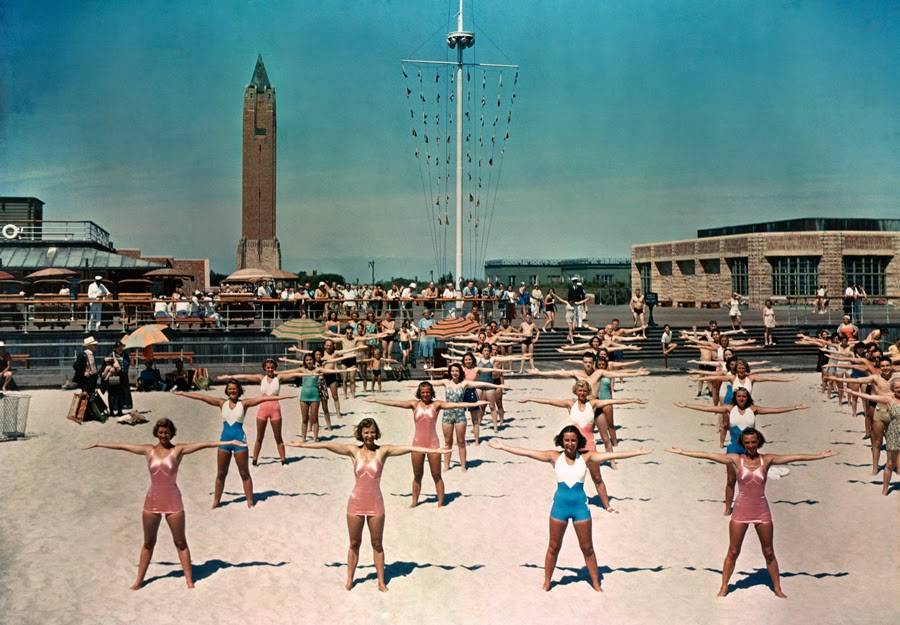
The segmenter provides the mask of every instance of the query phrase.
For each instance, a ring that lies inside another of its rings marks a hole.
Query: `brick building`
[[[702,306],[725,302],[734,291],[747,297],[751,305],[760,306],[767,298],[812,297],[820,284],[827,287],[832,306],[840,306],[840,295],[847,284],[860,283],[870,297],[900,297],[900,219],[844,219],[810,218],[758,223],[700,230],[696,239],[639,244],[632,246],[631,274],[633,284],[640,284],[645,292],[656,291],[660,302],[678,306]]]
[[[281,249],[276,234],[275,192],[276,188],[276,125],[275,92],[269,80],[260,54],[249,85],[245,88],[243,106],[242,216],[242,237],[237,246],[237,269],[252,268],[281,269]]]

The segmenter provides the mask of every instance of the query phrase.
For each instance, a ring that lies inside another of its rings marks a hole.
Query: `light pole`
[[[369,266],[371,270],[371,274],[372,278],[371,283],[373,286],[375,283],[375,263],[374,259],[369,261],[368,262],[368,266]]]

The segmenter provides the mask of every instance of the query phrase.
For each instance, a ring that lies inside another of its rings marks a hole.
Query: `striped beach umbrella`
[[[298,318],[290,320],[281,325],[273,330],[271,334],[281,339],[299,341],[307,340],[313,338],[318,338],[325,330],[324,326],[320,323],[311,319]]]
[[[143,349],[156,344],[168,343],[169,339],[163,333],[168,327],[160,324],[148,324],[139,327],[120,341],[124,344],[125,349],[136,348]]]
[[[448,318],[434,323],[427,331],[428,336],[438,339],[446,339],[475,332],[481,327],[478,323],[474,321],[461,318]]]

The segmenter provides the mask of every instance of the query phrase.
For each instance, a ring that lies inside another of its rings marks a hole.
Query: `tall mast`
[[[474,45],[474,33],[463,31],[463,0],[459,0],[459,9],[457,17],[457,30],[448,34],[447,39],[448,46],[457,50],[456,72],[456,156],[455,187],[455,266],[454,277],[457,288],[461,290],[463,265],[463,239],[462,234],[463,214],[462,205],[463,201],[462,192],[463,164],[462,144],[463,132],[463,50]]]

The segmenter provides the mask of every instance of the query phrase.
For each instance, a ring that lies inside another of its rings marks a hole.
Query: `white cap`
[[[408,285],[410,289],[411,288],[416,288],[417,286],[415,282],[413,282]]]
[[[96,339],[92,336],[87,336],[83,341],[83,346],[94,345],[98,344],[97,343]]]
[[[102,275],[95,275],[94,280],[101,280],[103,279]]]
[[[0,347],[5,347],[5,343],[2,341],[0,341]]]
[[[320,281],[318,285],[319,286],[325,286],[325,282],[324,281]]]

